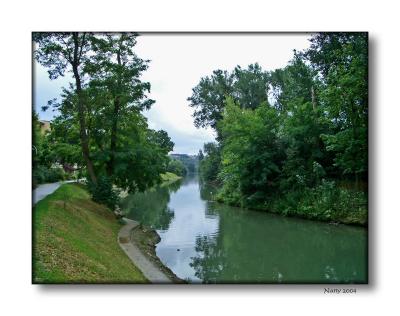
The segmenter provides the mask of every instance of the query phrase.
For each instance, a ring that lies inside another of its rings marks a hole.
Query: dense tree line
[[[169,159],[170,159],[168,164],[167,167],[167,171],[175,174],[182,177],[186,175],[188,171],[187,170],[185,166],[180,160],[173,158],[170,157]]]
[[[148,98],[147,94],[150,90],[150,83],[141,81],[140,76],[148,67],[149,61],[139,58],[134,51],[137,34],[133,33],[34,33],[33,38],[35,45],[34,57],[39,63],[47,68],[51,80],[70,72],[74,75],[69,87],[64,88],[60,101],[52,100],[44,108],[52,107],[59,113],[52,122],[52,129],[48,139],[55,154],[55,160],[84,166],[93,196],[112,196],[112,185],[131,191],[142,191],[161,181],[160,174],[166,171],[169,161],[168,152],[172,151],[174,145],[165,130],[156,131],[149,128],[142,111],[150,108],[154,101]],[[114,198],[111,198],[110,205],[114,204]]]
[[[247,69],[237,67],[231,72],[216,69],[210,76],[201,79],[188,100],[195,110],[194,115],[196,126],[211,126],[217,133],[217,142],[204,145],[205,158],[200,162],[200,171],[203,179],[220,183],[218,199],[228,203],[292,215],[299,215],[310,218],[365,224],[367,200],[366,189],[368,159],[368,39],[366,33],[319,33],[312,35],[310,48],[302,52],[294,52],[294,57],[285,68],[267,72],[257,64],[250,65]]]
[[[199,158],[197,155],[181,154],[172,154],[169,156],[173,159],[180,161],[183,165],[186,171],[186,173],[193,173],[197,172],[198,168]]]

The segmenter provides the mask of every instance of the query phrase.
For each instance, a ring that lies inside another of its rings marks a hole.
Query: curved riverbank
[[[350,225],[330,225],[326,223],[242,209],[210,201],[213,192],[204,189],[196,176],[184,178],[179,185],[155,188],[149,192],[132,194],[121,202],[121,209],[127,217],[139,221],[145,228],[150,227],[156,230],[161,240],[155,235],[156,253],[160,260],[179,277],[190,283],[318,283],[364,283],[368,280],[366,259],[368,254],[367,243],[367,231],[363,228]],[[145,245],[150,239],[146,236],[143,240]]]
[[[166,284],[173,283],[186,283],[177,277],[169,268],[164,265],[156,255],[155,250],[155,245],[161,240],[156,231],[144,227],[139,223],[133,220],[123,218],[126,224],[121,228],[118,234],[118,242],[120,246],[135,266],[139,268],[145,277],[152,283]]]
[[[307,189],[303,192],[288,193],[287,196],[276,197],[267,203],[251,203],[242,198],[240,201],[231,198],[224,193],[220,187],[214,187],[215,193],[209,198],[215,202],[235,207],[243,208],[248,210],[264,212],[278,215],[286,217],[291,217],[333,224],[340,224],[365,227],[368,227],[368,211],[367,196],[365,192],[359,191],[354,191],[335,187],[330,191],[328,190],[322,191],[318,189]]]
[[[244,207],[239,204],[231,203],[226,202],[222,200],[215,200],[216,203],[224,204],[229,206],[242,208],[250,211],[267,213],[289,218],[295,218],[330,224],[331,225],[344,225],[361,227],[366,228],[368,227],[367,209],[357,209],[354,213],[350,212],[344,215],[333,215],[333,211],[319,211],[318,209],[311,206],[307,206],[307,211],[305,212],[294,209],[283,209],[278,208],[272,209],[260,207]]]

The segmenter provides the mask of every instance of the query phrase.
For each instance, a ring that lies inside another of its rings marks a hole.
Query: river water
[[[197,176],[189,176],[181,181],[127,197],[122,204],[129,217],[157,230],[161,240],[155,249],[160,260],[179,277],[193,283],[367,283],[367,232],[365,228],[341,225],[334,225],[313,221],[293,218],[237,208],[210,201],[213,189],[200,184]]]

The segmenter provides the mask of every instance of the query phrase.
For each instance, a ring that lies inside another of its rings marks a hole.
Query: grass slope
[[[117,240],[117,236],[120,226],[109,209],[92,201],[83,186],[76,184],[64,184],[55,192],[36,204],[33,213],[33,283],[144,283],[148,282],[137,267],[135,267],[119,246]]]

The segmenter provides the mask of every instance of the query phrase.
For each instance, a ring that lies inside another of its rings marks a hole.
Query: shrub
[[[274,203],[272,207],[275,212],[291,216],[299,216],[312,219],[316,219],[324,221],[334,221],[346,223],[352,223],[365,225],[367,221],[367,194],[361,191],[350,190],[341,188],[336,185],[334,181],[330,181],[322,180],[321,184],[314,188],[306,188],[302,190],[296,190],[289,192]]]
[[[105,176],[100,176],[97,181],[97,185],[90,181],[88,183],[88,189],[92,197],[92,200],[96,202],[107,206],[113,210],[117,204],[119,199],[117,190],[113,189],[112,182],[110,178]]]
[[[177,175],[180,176],[185,176],[187,172],[187,171],[183,163],[180,161],[176,159],[170,158],[166,171]]]
[[[41,165],[38,165],[33,168],[33,183],[34,187],[39,184],[46,183],[50,183],[59,181],[64,180],[65,176],[65,175],[64,171],[60,168],[49,168],[45,166]]]

